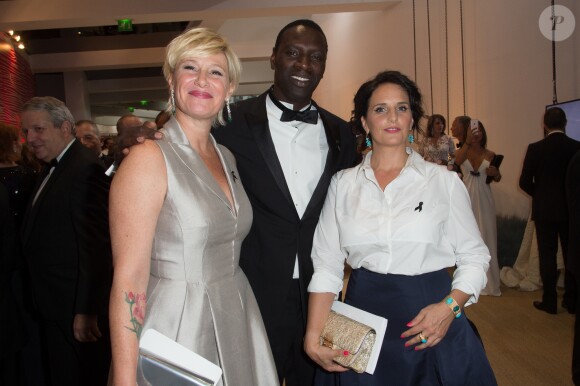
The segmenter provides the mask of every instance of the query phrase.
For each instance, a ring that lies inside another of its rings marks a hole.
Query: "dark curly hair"
[[[412,129],[420,132],[419,123],[424,114],[422,102],[422,96],[416,84],[405,75],[397,71],[384,71],[379,73],[372,79],[361,85],[354,98],[354,108],[352,112],[350,122],[353,132],[357,138],[357,148],[362,152],[367,148],[365,141],[366,133],[363,126],[361,118],[366,116],[368,110],[370,98],[379,86],[388,83],[399,85],[408,94],[413,120],[413,125]]]

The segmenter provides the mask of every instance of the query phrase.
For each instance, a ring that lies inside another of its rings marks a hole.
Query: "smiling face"
[[[365,131],[371,135],[374,149],[381,147],[402,147],[403,149],[407,146],[409,133],[413,124],[412,112],[408,95],[404,89],[397,84],[389,83],[385,83],[376,88],[370,98],[366,115],[361,120]]]
[[[49,113],[43,110],[29,110],[23,112],[21,116],[21,123],[23,132],[30,147],[37,159],[48,162],[57,157],[64,149],[72,139],[71,129],[72,129],[70,122],[64,121],[60,127],[55,127]]]
[[[201,57],[194,57],[186,58],[177,64],[170,80],[175,94],[176,110],[176,115],[178,119],[184,115],[197,120],[208,120],[213,121],[223,107],[225,102],[232,95],[234,87],[230,82],[227,70],[228,66],[226,56],[222,53]]]
[[[324,75],[326,59],[327,44],[323,35],[317,30],[301,25],[287,29],[281,36],[280,43],[277,50],[273,52],[270,59],[271,67],[274,71],[274,95],[280,100],[294,105],[296,111],[311,102],[312,95]]]

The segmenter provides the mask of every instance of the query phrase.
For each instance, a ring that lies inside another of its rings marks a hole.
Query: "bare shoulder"
[[[145,189],[150,190],[165,189],[166,185],[162,183],[167,180],[167,174],[165,162],[163,155],[158,145],[152,140],[147,140],[142,144],[132,147],[130,152],[124,159],[114,177],[112,183],[112,188],[115,192],[120,188],[123,190]]]
[[[135,168],[140,169],[145,169],[150,172],[161,167],[164,167],[164,162],[163,155],[159,147],[154,140],[145,140],[144,143],[132,147],[128,155],[123,160],[117,173],[121,173],[123,169],[127,169],[131,170]]]

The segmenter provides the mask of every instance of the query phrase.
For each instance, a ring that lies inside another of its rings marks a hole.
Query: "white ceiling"
[[[199,0],[166,0],[162,1],[142,0],[14,0],[0,1],[0,31],[24,31],[106,26],[116,25],[118,19],[131,18],[134,25],[156,23],[191,21],[189,25],[198,25],[215,29],[227,38],[243,63],[243,76],[236,95],[251,95],[263,92],[273,80],[273,74],[269,64],[269,57],[277,34],[281,27],[293,20],[300,18],[310,18],[315,14],[383,10],[394,6],[400,0],[317,0],[313,1],[299,0],[284,1],[270,0],[227,0],[221,1]],[[139,36],[125,37],[106,37],[105,46],[117,47],[120,39],[124,39],[123,48],[103,49],[103,40],[92,49],[90,44],[98,42],[100,38],[86,39],[81,42],[86,45],[79,51],[77,38],[75,50],[65,48],[75,37],[46,40],[43,53],[27,55],[34,74],[51,73],[162,67],[164,56],[164,45],[153,41],[152,35],[143,34]],[[135,77],[112,76],[109,80],[100,76],[96,79],[86,81],[92,110],[102,110],[116,105],[145,99],[164,103],[167,98],[166,84],[159,71],[159,76]],[[49,43],[58,48],[51,53]],[[115,72],[103,71],[104,75]]]

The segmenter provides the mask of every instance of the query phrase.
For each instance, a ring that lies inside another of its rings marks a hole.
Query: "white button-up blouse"
[[[343,270],[345,260],[354,269],[362,267],[374,272],[386,274],[418,275],[456,266],[451,287],[472,295],[467,304],[475,303],[486,282],[486,272],[489,266],[490,254],[482,239],[472,211],[468,194],[464,185],[454,172],[447,171],[446,167],[424,161],[419,154],[407,148],[409,155],[405,166],[399,175],[382,192],[370,164],[372,152],[367,154],[360,165],[337,173],[332,179],[327,196],[315,234],[312,253],[314,274],[308,288],[308,292],[330,292],[338,295],[343,286]]]

